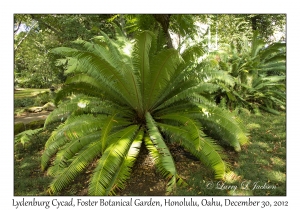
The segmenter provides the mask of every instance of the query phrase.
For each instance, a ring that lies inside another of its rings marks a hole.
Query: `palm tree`
[[[50,114],[45,123],[46,127],[53,122],[62,120],[64,121],[52,134],[46,143],[41,163],[42,169],[55,177],[48,189],[53,193],[60,191],[66,186],[93,161],[97,160],[89,186],[89,195],[108,195],[115,194],[116,190],[124,188],[142,144],[146,146],[158,170],[168,181],[167,192],[171,193],[178,184],[184,183],[177,172],[174,161],[167,145],[167,141],[176,142],[183,147],[213,170],[217,179],[222,179],[228,170],[228,165],[225,161],[222,149],[217,142],[205,134],[204,130],[212,130],[225,142],[232,146],[236,151],[240,151],[242,145],[248,141],[244,129],[236,118],[228,112],[220,109],[214,105],[204,96],[209,90],[209,84],[198,83],[191,59],[194,55],[192,50],[187,50],[181,55],[174,49],[163,49],[158,46],[155,32],[141,31],[132,42],[121,36],[116,40],[109,39],[107,35],[103,33],[101,37],[95,37],[91,42],[81,41],[76,41],[80,49],[61,47],[54,49],[53,52],[64,56],[68,63],[68,68],[66,72],[69,76],[63,88],[57,95],[58,108]]]

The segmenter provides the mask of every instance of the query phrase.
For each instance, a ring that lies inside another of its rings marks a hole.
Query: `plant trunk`
[[[172,40],[168,31],[169,28],[170,18],[171,15],[169,14],[153,14],[153,15],[157,22],[159,22],[162,27],[164,33],[167,40],[167,44],[168,48],[174,48],[172,44]]]

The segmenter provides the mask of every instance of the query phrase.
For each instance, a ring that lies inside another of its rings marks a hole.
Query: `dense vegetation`
[[[249,142],[249,132],[238,114],[247,110],[258,115],[262,110],[279,115],[285,110],[286,91],[285,66],[286,53],[284,35],[274,42],[274,32],[284,31],[285,15],[148,15],[15,15],[15,87],[33,87],[38,88],[54,86],[59,89],[56,94],[55,101],[57,107],[46,120],[44,129],[25,132],[26,142],[30,142],[31,137],[50,128],[54,123],[57,127],[46,142],[41,159],[42,170],[47,170],[47,174],[54,177],[49,186],[48,193],[57,194],[69,185],[86,170],[94,171],[89,180],[89,195],[114,195],[124,188],[140,151],[145,147],[151,156],[158,171],[168,182],[166,189],[168,194],[174,194],[176,188],[188,184],[177,171],[170,145],[183,148],[213,172],[215,179],[225,180],[232,167],[230,159],[224,150],[232,149],[239,153]],[[24,139],[21,134],[15,140]]]

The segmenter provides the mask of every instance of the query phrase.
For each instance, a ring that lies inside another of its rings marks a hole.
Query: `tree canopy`
[[[72,41],[77,40],[89,40],[95,36],[99,36],[101,31],[107,33],[109,37],[114,38],[115,36],[114,25],[119,26],[125,35],[129,38],[133,38],[135,33],[141,30],[150,30],[158,32],[158,38],[162,46],[169,48],[180,48],[189,40],[197,40],[201,39],[202,43],[206,43],[209,48],[216,48],[222,43],[226,43],[237,42],[238,37],[245,36],[251,39],[254,31],[258,31],[263,40],[270,43],[278,40],[285,41],[285,30],[286,16],[282,14],[189,14],[86,14],[15,14],[14,19],[14,41],[15,63],[14,67],[15,79],[21,86],[28,87],[47,87],[52,84],[64,82],[65,78],[63,75],[64,70],[63,66],[58,66],[56,62],[57,58],[49,54],[50,49],[59,46],[73,46]],[[37,78],[32,78],[33,73]]]

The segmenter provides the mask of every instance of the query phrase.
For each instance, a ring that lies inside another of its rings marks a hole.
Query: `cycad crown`
[[[42,170],[46,169],[52,157],[57,155],[47,172],[55,177],[50,186],[50,192],[58,192],[66,186],[94,160],[98,159],[94,172],[90,181],[88,194],[93,195],[104,195],[115,194],[116,190],[124,188],[125,181],[129,178],[132,167],[140,150],[142,144],[145,144],[158,170],[168,180],[167,193],[172,192],[178,184],[184,183],[176,171],[175,163],[167,146],[167,141],[176,142],[181,145],[209,167],[214,170],[216,178],[223,178],[227,168],[220,148],[214,140],[205,135],[204,129],[215,130],[222,139],[239,151],[241,144],[247,143],[247,138],[241,125],[231,114],[212,105],[202,94],[209,84],[199,83],[192,70],[193,62],[189,61],[192,56],[191,50],[181,55],[174,49],[163,49],[156,45],[157,41],[154,32],[144,31],[137,34],[133,43],[121,37],[116,41],[109,39],[107,35],[103,33],[101,37],[96,37],[92,42],[76,41],[80,46],[81,50],[62,47],[54,49],[53,52],[64,56],[68,62],[68,68],[66,72],[69,76],[63,88],[57,95],[56,102],[60,105],[47,119],[45,126],[64,117],[68,119],[54,131],[46,144],[42,159]],[[72,100],[63,100],[66,96],[70,96]]]

